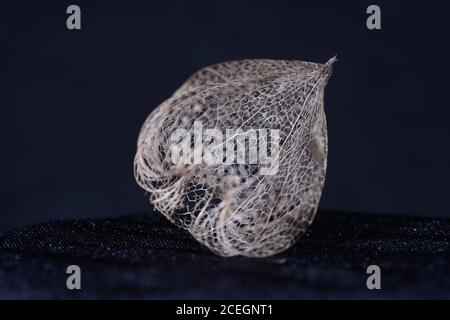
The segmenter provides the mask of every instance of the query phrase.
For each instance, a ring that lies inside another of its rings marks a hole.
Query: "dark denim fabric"
[[[450,298],[450,220],[445,218],[426,218],[390,215],[370,215],[329,212],[321,211],[317,216],[310,230],[296,246],[281,254],[267,259],[225,258],[216,256],[202,247],[185,232],[173,226],[156,213],[91,220],[72,220],[52,222],[26,227],[0,234],[0,298],[144,298],[157,299],[230,298],[234,299],[249,298],[255,299],[342,298]],[[80,265],[82,290],[71,290],[66,289],[66,267],[73,264]],[[366,268],[373,263],[381,267],[381,290],[368,290],[366,286]]]

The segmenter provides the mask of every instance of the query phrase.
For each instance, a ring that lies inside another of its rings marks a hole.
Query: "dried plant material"
[[[303,234],[312,222],[317,209],[324,183],[327,157],[327,134],[323,100],[325,86],[330,76],[334,57],[325,64],[310,63],[299,61],[245,60],[221,63],[202,69],[190,77],[177,91],[150,114],[140,132],[135,160],[135,177],[140,186],[147,191],[154,206],[173,223],[186,229],[200,242],[219,255],[232,256],[267,257],[287,249]]]

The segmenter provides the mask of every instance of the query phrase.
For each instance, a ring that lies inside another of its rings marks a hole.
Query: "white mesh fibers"
[[[221,63],[204,68],[193,75],[168,99],[152,112],[145,122],[139,135],[134,167],[136,180],[150,195],[150,200],[158,210],[176,225],[186,228],[194,238],[217,254],[224,256],[240,255],[254,257],[266,257],[287,249],[304,233],[314,218],[322,191],[325,177],[327,154],[327,133],[323,102],[324,89],[331,74],[334,57],[324,65],[299,61],[246,60]],[[238,162],[237,151],[243,150],[250,154],[253,145],[257,155],[262,148],[262,139],[267,147],[267,155],[270,159],[259,158],[256,163],[249,160],[248,154]],[[202,124],[203,130],[210,128],[219,130],[224,135],[224,140],[192,134],[194,126]],[[176,139],[184,140],[193,152],[181,152],[175,162],[173,155],[174,133],[184,130]],[[225,161],[213,163],[198,160],[206,154],[205,150],[224,151],[218,154]],[[256,137],[248,134],[262,129],[277,131],[279,136],[256,135],[259,140],[255,145],[249,142]],[[231,141],[225,132],[230,129],[235,129],[232,138],[243,134],[244,140]],[[199,143],[203,149],[196,149]],[[233,155],[235,162],[229,162]]]

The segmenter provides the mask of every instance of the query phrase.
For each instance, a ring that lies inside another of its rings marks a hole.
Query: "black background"
[[[382,30],[369,31],[366,27],[366,8],[373,2],[357,1],[102,1],[11,1],[0,1],[0,60],[3,82],[1,86],[2,188],[0,230],[34,222],[73,217],[97,217],[149,211],[150,206],[144,192],[134,182],[132,165],[139,129],[149,112],[173,93],[190,74],[207,65],[227,60],[250,58],[295,59],[322,63],[337,53],[339,59],[327,88],[325,104],[329,129],[329,166],[321,207],[325,209],[438,216],[450,216],[448,205],[450,171],[448,82],[449,64],[449,5],[444,2],[376,1],[382,11]],[[66,28],[66,7],[71,4],[80,5],[82,14],[82,29],[71,31]]]

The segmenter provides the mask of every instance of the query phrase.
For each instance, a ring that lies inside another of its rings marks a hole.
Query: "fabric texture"
[[[156,213],[133,215],[103,219],[59,221],[24,227],[0,234],[0,298],[54,298],[77,299],[83,298],[134,299],[286,299],[321,298],[450,298],[450,231],[449,218],[428,218],[388,215],[369,215],[319,211],[315,221],[305,236],[291,249],[273,257],[262,259],[238,257],[224,258],[212,254],[193,239],[187,232],[172,225]],[[78,265],[81,269],[81,290],[68,290],[66,286],[68,265]],[[367,290],[367,266],[377,264],[381,270],[381,290]]]

